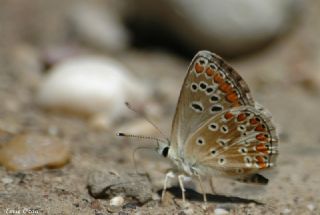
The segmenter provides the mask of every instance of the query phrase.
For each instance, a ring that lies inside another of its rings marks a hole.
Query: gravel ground
[[[298,27],[263,50],[242,58],[230,61],[248,83],[255,99],[268,108],[272,113],[280,134],[280,152],[277,168],[265,174],[270,180],[269,184],[263,187],[245,184],[218,178],[213,179],[216,193],[209,196],[209,207],[207,211],[202,210],[202,201],[197,182],[191,183],[187,192],[188,206],[182,207],[178,186],[175,182],[161,205],[156,193],[160,191],[165,173],[170,166],[169,162],[161,158],[151,150],[144,150],[138,153],[135,167],[132,158],[134,149],[142,145],[149,146],[148,142],[130,141],[116,137],[114,132],[124,129],[139,131],[152,135],[157,134],[141,118],[137,117],[119,122],[109,131],[93,128],[86,118],[68,114],[47,112],[38,107],[34,100],[37,85],[45,74],[32,62],[40,61],[36,42],[17,38],[7,37],[2,41],[0,55],[0,128],[15,132],[36,132],[46,135],[54,130],[55,134],[70,141],[72,155],[70,163],[61,168],[13,172],[0,167],[0,214],[17,214],[27,210],[31,214],[154,214],[212,214],[216,208],[226,209],[231,214],[320,214],[320,136],[319,131],[320,117],[318,117],[320,102],[320,25],[320,4],[316,1],[310,1],[305,14],[301,20]],[[119,60],[138,74],[148,86],[152,86],[157,95],[153,98],[157,116],[154,120],[166,133],[170,130],[172,117],[180,88],[189,62],[170,53],[159,51],[130,49],[118,56]],[[126,198],[122,207],[111,207],[109,203],[110,197],[95,198],[89,194],[88,177],[95,171],[111,171],[125,174],[134,172],[135,168],[140,172],[145,174],[153,190],[150,200],[142,203],[133,198]],[[25,51],[28,58],[21,61],[21,56]]]

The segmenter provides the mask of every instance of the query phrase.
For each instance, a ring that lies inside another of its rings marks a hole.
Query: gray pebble
[[[130,197],[136,200],[141,203],[144,203],[152,199],[152,189],[148,176],[134,173],[119,173],[112,171],[95,171],[89,174],[88,181],[88,186],[89,192],[93,197],[98,198],[111,198],[115,196],[119,196]]]

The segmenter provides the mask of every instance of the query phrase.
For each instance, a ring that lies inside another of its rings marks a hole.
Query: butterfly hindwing
[[[225,110],[217,114],[208,120],[187,139],[184,149],[184,155],[190,166],[198,173],[207,173],[204,175],[214,175],[218,173],[224,174],[229,176],[246,175],[255,173],[259,171],[273,166],[277,155],[277,143],[278,139],[276,135],[275,130],[268,116],[254,107],[248,106],[241,106]]]
[[[255,184],[259,184],[264,185],[268,184],[269,180],[263,176],[261,175],[256,173],[256,174],[249,175],[242,177],[236,179],[237,181],[245,183]]]
[[[253,106],[254,103],[247,85],[237,72],[220,57],[208,51],[200,51],[193,59],[189,67],[188,72],[182,87],[172,127],[171,142],[170,148],[171,147],[180,153],[186,140],[190,134],[200,127],[202,123],[203,123],[220,112],[233,107],[246,105]],[[179,156],[183,156],[181,153]]]

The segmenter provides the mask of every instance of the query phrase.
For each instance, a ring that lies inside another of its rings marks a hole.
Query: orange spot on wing
[[[262,143],[261,143],[257,145],[256,148],[257,151],[265,153],[268,153],[268,148]]]
[[[202,66],[198,63],[196,63],[195,66],[195,70],[198,74],[199,73],[203,72],[204,68],[203,66]]]
[[[259,133],[261,134],[256,135],[256,139],[260,141],[265,141],[267,139],[265,135],[263,133]]]
[[[226,93],[232,90],[231,86],[229,84],[225,83],[221,83],[221,86],[220,84],[219,88],[222,92]]]
[[[232,118],[233,116],[234,115],[230,112],[226,112],[224,116],[226,120],[227,119],[228,120]]]
[[[258,163],[259,167],[262,169],[266,168],[267,166],[267,164],[265,163]]]
[[[220,74],[216,74],[214,77],[214,82],[219,83],[223,81],[223,79],[221,75]]]
[[[257,156],[256,159],[259,166],[259,168],[261,168],[262,169],[267,167],[267,165],[262,156]]]
[[[243,113],[242,113],[238,115],[237,118],[238,121],[242,121],[246,119],[246,115]]]
[[[209,66],[206,70],[206,74],[209,76],[212,76],[214,72],[212,68],[210,67]]]
[[[262,124],[259,124],[255,129],[255,131],[265,131],[265,129]]]
[[[230,102],[234,102],[238,100],[238,97],[236,93],[234,92],[230,93],[226,96],[226,99]]]
[[[253,125],[258,123],[258,122],[255,118],[251,118],[253,119],[250,119],[250,124]]]

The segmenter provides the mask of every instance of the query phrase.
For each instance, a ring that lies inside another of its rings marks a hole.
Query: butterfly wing
[[[201,175],[212,175],[219,174],[238,177],[240,175],[246,175],[253,174],[261,170],[274,166],[278,151],[277,143],[278,139],[273,124],[268,113],[260,107],[259,111],[256,107],[248,106],[241,106],[228,109],[217,114],[209,119],[188,138],[184,147],[185,155],[184,160],[188,161],[188,165],[195,172]]]
[[[220,112],[230,108],[245,105],[253,106],[254,104],[253,100],[250,94],[248,86],[245,82],[232,67],[227,64],[222,58],[208,51],[199,51],[193,59],[190,65],[180,93],[175,115],[172,126],[171,141],[171,152],[178,153],[174,156],[183,157],[183,146],[189,135],[201,126],[206,121]]]

